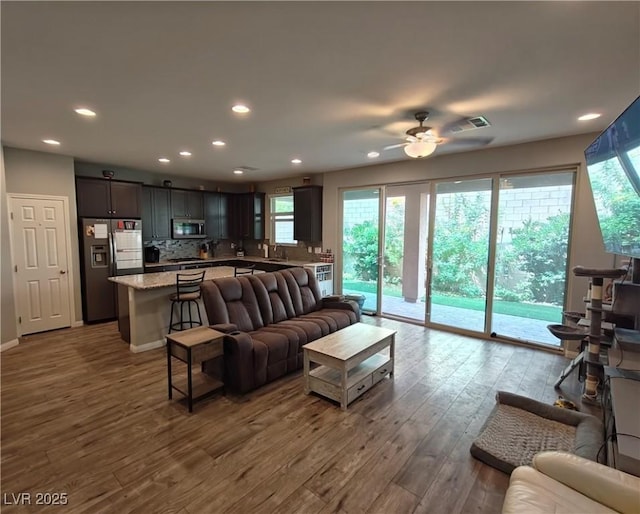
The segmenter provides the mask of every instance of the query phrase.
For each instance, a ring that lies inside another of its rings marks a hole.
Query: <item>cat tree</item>
[[[586,317],[589,321],[588,331],[582,330],[578,327],[571,327],[564,325],[549,325],[549,330],[557,337],[561,339],[588,339],[588,345],[570,364],[563,372],[554,385],[556,389],[572,371],[582,363],[587,363],[586,377],[583,395],[584,399],[597,400],[598,388],[602,378],[602,364],[600,360],[600,345],[602,336],[603,290],[604,278],[617,279],[625,276],[627,272],[626,268],[606,269],[594,269],[577,266],[573,268],[574,276],[587,277],[591,280],[587,296]]]

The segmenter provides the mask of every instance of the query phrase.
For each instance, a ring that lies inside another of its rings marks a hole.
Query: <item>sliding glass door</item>
[[[384,259],[381,304],[381,313],[389,315],[424,322],[425,314],[426,291],[425,286],[427,268],[426,263],[428,236],[429,182],[385,186],[385,218]]]
[[[492,194],[492,179],[482,179],[441,182],[436,185],[433,231],[432,256],[432,269],[430,287],[428,320],[432,323],[468,330],[481,332],[485,331],[485,321],[487,290],[487,274],[489,259],[489,250],[490,218]]]
[[[425,182],[343,190],[341,196],[342,243],[341,248],[342,276],[341,293],[365,296],[363,311],[419,321],[430,325],[525,341],[555,345],[561,344],[545,327],[550,323],[561,323],[565,298],[570,224],[575,174],[574,169],[534,173],[494,175],[488,178]]]
[[[356,189],[342,191],[342,246],[341,250],[342,270],[342,293],[348,295],[363,295],[365,299],[362,311],[369,313],[378,313],[380,302],[380,279],[382,275],[382,253],[381,242],[383,229],[380,222],[383,217],[381,199],[383,195],[381,188],[375,188]]]
[[[546,326],[552,323],[562,323],[562,312],[565,296],[570,220],[573,190],[574,172],[565,172],[516,175],[500,179],[499,192],[497,232],[491,330],[501,336],[557,345],[561,342],[549,332]]]

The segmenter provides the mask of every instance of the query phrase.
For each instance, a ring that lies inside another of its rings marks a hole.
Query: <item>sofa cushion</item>
[[[254,352],[253,367],[256,387],[271,381],[295,369],[295,364],[297,364],[297,336],[294,336],[294,341],[289,338],[294,332],[287,333],[283,331],[278,332],[261,329],[261,330],[248,333],[253,341]]]
[[[578,513],[612,513],[616,512],[599,503],[528,466],[522,466],[515,469],[510,478],[510,483],[504,500],[502,514],[539,513],[573,514]]]
[[[266,326],[272,323],[277,323],[295,316],[295,313],[290,293],[284,278],[281,273],[265,273],[247,277],[251,282],[254,289],[263,320]]]
[[[264,324],[253,287],[246,277],[227,277],[214,280],[205,281],[201,286],[203,299],[210,324],[235,324],[239,330],[248,332],[262,328]]]
[[[317,282],[311,270],[304,268],[291,268],[291,269],[280,271],[287,285],[291,298],[296,317],[321,309],[321,296]]]

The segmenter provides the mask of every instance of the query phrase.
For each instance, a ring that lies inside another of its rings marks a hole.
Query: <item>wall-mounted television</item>
[[[605,250],[610,253],[636,258],[640,258],[640,96],[605,130],[601,133],[585,151],[586,164]]]

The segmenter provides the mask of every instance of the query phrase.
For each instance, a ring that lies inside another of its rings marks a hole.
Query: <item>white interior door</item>
[[[69,289],[69,260],[67,238],[68,225],[66,221],[64,200],[60,199],[34,198],[14,196],[10,198],[12,248],[15,279],[14,283],[17,302],[17,314],[19,322],[19,331],[21,335],[67,327],[71,325]]]

